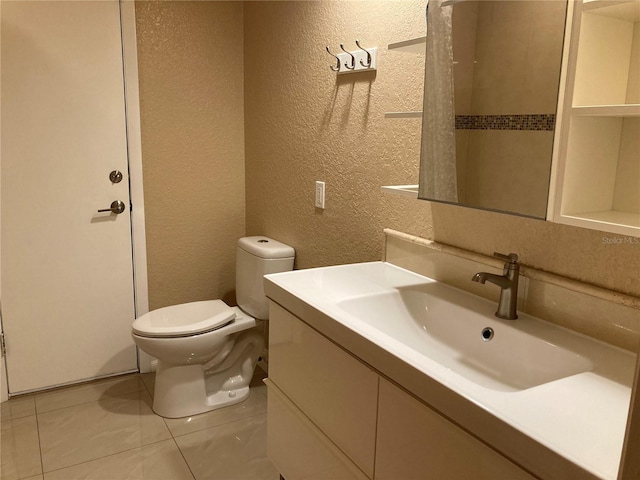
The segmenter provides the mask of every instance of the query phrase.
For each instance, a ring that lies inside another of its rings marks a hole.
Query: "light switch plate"
[[[321,181],[315,181],[315,207],[323,209],[325,208],[325,182]]]

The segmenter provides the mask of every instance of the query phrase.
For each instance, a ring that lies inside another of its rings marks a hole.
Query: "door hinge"
[[[0,342],[1,356],[6,357],[6,348],[5,337],[4,333],[0,333]]]

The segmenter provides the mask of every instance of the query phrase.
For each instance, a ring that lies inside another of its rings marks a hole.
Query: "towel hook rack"
[[[354,55],[346,50],[345,49],[343,44],[341,42],[340,47],[341,49],[351,57],[351,67],[346,61],[345,63],[345,67],[350,70],[354,70],[355,68],[355,59]]]
[[[330,47],[326,46],[326,50],[329,55],[333,56],[336,60],[336,65],[335,67],[331,66],[330,67],[331,70],[336,72],[340,70],[340,61],[339,57],[330,52],[329,48]]]
[[[367,54],[367,61],[365,64],[361,58],[360,63],[360,64],[365,67],[367,68],[371,66],[372,57],[370,52],[362,47],[360,44],[358,39],[356,39],[355,42],[357,46]]]
[[[377,58],[377,47],[371,47],[366,49],[361,45],[360,40],[355,40],[357,48],[352,51],[347,51],[343,43],[338,44],[342,52],[335,54],[331,51],[329,46],[325,47],[327,53],[335,59],[335,63],[329,65],[330,70],[338,74],[349,74],[361,72],[371,72],[376,70]]]

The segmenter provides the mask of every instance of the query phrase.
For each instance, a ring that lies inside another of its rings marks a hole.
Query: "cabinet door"
[[[367,478],[327,437],[300,412],[272,382],[268,381],[268,406],[267,449],[269,458],[284,478],[302,480],[367,480]]]
[[[438,480],[534,480],[531,476],[517,466],[440,415],[386,380],[380,379],[380,389],[375,480],[406,480],[431,479]]]
[[[378,375],[359,361],[278,305],[272,302],[270,308],[269,335],[269,378],[326,436],[371,479],[373,475],[377,403]]]

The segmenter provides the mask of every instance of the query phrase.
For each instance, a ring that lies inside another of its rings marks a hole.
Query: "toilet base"
[[[247,385],[246,387],[242,387],[235,390],[223,391],[210,395],[207,399],[209,404],[211,405],[211,410],[239,403],[247,399],[250,393],[250,389]]]
[[[250,390],[249,386],[238,387],[237,389],[218,391],[208,396],[205,391],[204,371],[201,365],[185,366],[162,366],[160,362],[156,374],[156,382],[154,391],[153,410],[156,414],[166,418],[177,418],[186,417],[203,413],[244,401],[249,396]]]
[[[153,405],[153,411],[160,416],[168,418],[178,418],[196,415],[241,402],[249,396],[250,390],[249,386],[258,358],[264,347],[264,340],[258,332],[247,331],[234,338],[230,351],[224,360],[212,366],[211,364],[179,365],[167,364],[159,360],[156,372]]]

